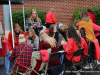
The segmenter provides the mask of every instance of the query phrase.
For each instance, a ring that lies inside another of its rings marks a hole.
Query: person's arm
[[[52,15],[53,22],[56,24],[56,20],[54,12]]]
[[[69,54],[73,54],[73,45],[74,41],[71,39],[69,39],[66,46],[66,44],[63,44],[63,48],[66,53]]]
[[[10,62],[12,62],[16,59],[15,54],[16,49],[14,48],[12,51],[12,52],[9,58]]]
[[[95,22],[95,14],[93,18],[94,24]]]
[[[12,33],[10,32],[8,36],[8,45],[9,51],[12,51],[13,47],[12,42]]]
[[[30,28],[32,28],[32,27],[31,23],[27,20],[26,21],[26,25],[25,28],[27,32]]]
[[[58,39],[58,47],[60,47],[61,46],[62,36],[59,32]]]
[[[44,41],[43,40],[39,43],[39,47],[38,51],[42,50],[43,49]]]

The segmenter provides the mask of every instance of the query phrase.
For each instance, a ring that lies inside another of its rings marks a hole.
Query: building
[[[74,9],[80,7],[78,8],[88,7],[95,6],[99,6],[100,4],[100,0],[24,0],[24,5],[26,10],[27,9],[33,8],[37,5],[40,10],[44,10],[48,11],[51,9],[49,8],[54,8],[57,22],[57,24],[62,23],[69,25],[73,25],[74,21],[73,13]],[[9,31],[10,29],[10,25],[6,17],[8,17],[9,20],[9,6],[7,5],[0,5],[0,20],[3,26],[3,28],[4,32],[6,30],[7,35]],[[12,5],[12,11],[15,10],[22,10],[22,7],[24,6],[20,5]]]

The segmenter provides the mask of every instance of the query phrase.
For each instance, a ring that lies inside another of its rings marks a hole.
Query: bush
[[[86,7],[82,8],[76,8],[73,13],[74,18],[75,18],[74,22],[74,26],[76,26],[76,22],[77,24],[80,20],[80,12],[83,10],[88,10],[88,8]],[[91,10],[92,8],[92,10],[95,15],[95,20],[97,25],[100,25],[100,21],[99,23],[100,19],[100,6],[95,6],[97,7],[90,7]]]
[[[13,11],[12,13],[13,25],[15,23],[19,23],[19,24],[24,31],[24,27],[23,14],[23,10],[18,10],[20,11]],[[34,7],[35,10],[36,8],[39,18],[41,19],[42,23],[42,25],[45,25],[45,18],[47,13],[48,12],[43,10],[41,11],[36,7],[38,6]],[[28,10],[24,10],[25,14],[25,22],[29,16],[32,9],[26,9]]]

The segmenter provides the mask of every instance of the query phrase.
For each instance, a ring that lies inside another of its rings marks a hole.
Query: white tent
[[[3,4],[9,4],[10,15],[11,27],[12,32],[12,36],[13,40],[12,38],[13,42],[13,49],[14,47],[14,39],[13,30],[13,26],[12,15],[11,8],[11,4],[23,4],[23,14],[24,26],[25,28],[25,22],[24,9],[24,4],[23,0],[0,0],[0,5]]]

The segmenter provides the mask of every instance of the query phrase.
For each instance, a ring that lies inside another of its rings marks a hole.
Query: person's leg
[[[63,62],[69,62],[69,61],[66,56],[66,55],[65,53]]]
[[[9,59],[10,53],[8,50],[6,57],[5,58],[5,73],[8,74],[9,74],[9,69],[10,63]]]

